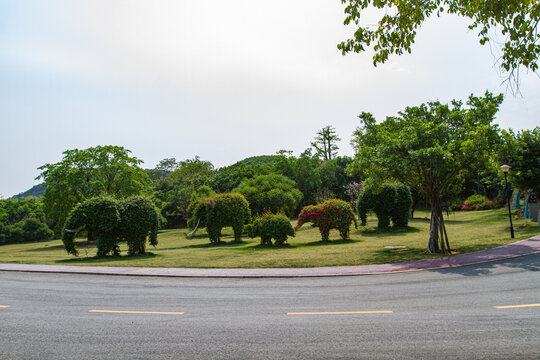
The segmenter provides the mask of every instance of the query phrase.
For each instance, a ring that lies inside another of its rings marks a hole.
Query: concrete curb
[[[540,235],[532,238],[520,241],[500,247],[482,251],[446,257],[399,263],[371,265],[324,267],[304,268],[273,268],[253,269],[167,268],[123,267],[79,266],[47,265],[15,264],[0,264],[0,271],[38,272],[47,273],[67,273],[101,275],[144,276],[173,277],[216,278],[234,278],[311,277],[348,276],[403,272],[462,266],[501,260],[533,254],[540,253]]]

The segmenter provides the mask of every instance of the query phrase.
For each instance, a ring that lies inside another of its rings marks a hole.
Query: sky
[[[38,183],[39,166],[60,161],[64,150],[102,145],[122,145],[144,162],[143,167],[152,168],[163,158],[191,159],[196,156],[212,162],[216,168],[229,165],[249,156],[274,154],[281,149],[290,150],[297,156],[308,147],[319,129],[332,125],[341,139],[339,155],[353,156],[350,140],[359,122],[357,115],[364,111],[371,112],[380,121],[408,107],[435,100],[447,103],[454,99],[466,100],[470,94],[483,95],[486,90],[506,96],[495,121],[503,128],[530,129],[540,124],[540,78],[534,73],[521,72],[521,96],[508,93],[496,64],[497,49],[479,45],[476,33],[467,29],[468,21],[453,15],[429,19],[419,31],[411,54],[391,57],[385,64],[373,67],[370,51],[342,56],[336,45],[352,35],[355,26],[343,26],[344,8],[340,1],[276,0],[270,2],[255,0],[204,1],[162,0],[158,1],[126,0],[0,0],[0,195],[6,198],[26,190]],[[366,11],[362,23],[374,24],[378,14]]]

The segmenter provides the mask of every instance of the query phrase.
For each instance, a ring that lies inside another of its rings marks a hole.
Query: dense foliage
[[[13,243],[18,243],[30,241],[47,240],[53,237],[53,233],[45,222],[45,217],[40,202],[30,197],[29,199],[19,200],[14,199],[0,200],[0,244]]]
[[[160,210],[165,222],[164,227],[171,228],[185,227],[191,214],[188,209],[192,199],[192,194],[202,186],[206,186],[210,185],[214,176],[214,166],[208,161],[201,160],[198,156],[178,163],[173,159],[163,159],[158,166],[157,170],[164,171],[173,170],[162,178],[155,180],[154,187],[153,200]]]
[[[502,130],[502,142],[498,159],[500,163],[510,165],[509,177],[516,187],[525,190],[531,189],[538,194],[540,194],[540,125],[534,129],[530,130],[526,130],[515,133],[511,130]]]
[[[112,253],[116,255],[120,255],[119,241],[127,241],[130,255],[145,253],[146,238],[149,237],[149,244],[157,246],[158,216],[157,210],[151,201],[143,197],[134,197],[124,200],[116,200],[112,198],[98,197],[79,203],[70,213],[66,221],[62,239],[66,250],[69,254],[78,255],[74,239],[77,233],[83,229],[93,234],[97,239],[97,256],[101,257]]]
[[[60,232],[69,212],[78,204],[85,200],[98,196],[105,195],[120,198],[148,193],[150,189],[151,182],[146,172],[138,166],[143,162],[130,155],[131,151],[122,147],[109,145],[110,146],[99,146],[81,150],[77,149],[64,151],[63,158],[60,162],[52,164],[46,164],[40,167],[41,173],[37,178],[45,180],[46,190],[42,199],[45,213],[47,218],[55,227],[56,232]]]
[[[254,178],[245,180],[233,191],[244,195],[249,202],[252,214],[256,216],[268,211],[275,213],[282,211],[287,215],[292,217],[302,198],[302,193],[296,187],[296,183],[292,180],[283,175],[277,174],[270,174],[268,175],[259,175]]]
[[[352,208],[347,202],[337,199],[330,199],[322,203],[315,205],[311,205],[305,206],[299,214],[295,230],[299,229],[304,223],[311,222],[313,226],[318,227],[321,235],[322,241],[329,241],[329,235],[330,229],[336,229],[339,231],[340,235],[343,240],[349,240],[349,233],[350,225],[354,222],[356,228],[357,226],[357,222]]]
[[[405,52],[410,52],[416,36],[417,31],[426,20],[432,15],[440,16],[445,12],[462,16],[471,20],[470,29],[480,29],[478,33],[480,44],[492,43],[497,44],[499,30],[503,37],[502,55],[500,59],[500,66],[512,76],[522,66],[533,71],[538,70],[538,59],[540,55],[540,35],[538,31],[538,24],[540,20],[540,2],[527,0],[498,1],[488,0],[473,1],[449,0],[410,1],[405,0],[341,0],[346,6],[345,10],[346,18],[344,24],[354,23],[358,26],[352,39],[342,42],[338,46],[344,55],[349,52],[359,52],[372,45],[375,52],[373,59],[374,65],[385,62],[391,54],[401,55]],[[385,10],[378,22],[377,26],[365,25],[360,24],[362,10],[372,7]]]
[[[272,237],[275,241],[275,246],[282,246],[287,240],[288,236],[295,237],[295,233],[294,229],[290,223],[290,221],[284,214],[275,214],[267,212],[256,218],[253,223],[246,226],[248,235],[252,238],[257,237],[261,237],[261,245],[272,245]]]
[[[491,155],[499,139],[497,126],[492,123],[502,101],[502,95],[495,96],[487,91],[484,97],[470,96],[467,102],[468,108],[464,108],[461,101],[453,101],[451,106],[433,102],[415,107],[408,107],[396,117],[389,117],[378,125],[371,114],[363,112],[360,116],[364,126],[357,130],[353,142],[356,152],[354,169],[361,169],[365,174],[384,182],[385,179],[395,179],[424,195],[431,205],[431,224],[427,250],[432,253],[449,252],[448,237],[444,226],[443,205],[461,191],[465,175],[471,172],[486,169],[491,166]]]
[[[390,225],[390,219],[395,227],[403,227],[408,225],[408,220],[410,211],[412,204],[412,198],[410,190],[406,185],[400,184],[384,184],[379,188],[375,188],[371,187],[364,190],[358,198],[357,209],[362,225],[365,226],[367,221],[367,211],[374,210],[378,219],[378,229],[387,229]]]
[[[234,232],[235,242],[241,242],[242,233],[244,224],[251,224],[251,213],[248,201],[242,194],[232,193],[226,193],[224,194],[217,194],[199,201],[194,211],[195,217],[200,220],[206,227],[211,243],[219,243],[220,241],[222,228],[226,226],[231,226]]]

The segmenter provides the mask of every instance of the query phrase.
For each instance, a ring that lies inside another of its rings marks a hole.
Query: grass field
[[[351,230],[351,241],[340,241],[338,231],[332,230],[330,235],[331,243],[321,243],[318,229],[307,224],[300,228],[295,237],[288,240],[289,245],[281,248],[263,247],[259,245],[259,238],[252,239],[245,237],[244,243],[238,244],[233,243],[232,229],[228,228],[223,229],[224,243],[215,245],[210,243],[204,231],[199,231],[193,239],[189,240],[185,237],[186,230],[164,230],[158,235],[159,244],[155,249],[150,246],[147,250],[152,254],[133,256],[127,256],[125,243],[121,247],[123,256],[117,257],[95,258],[96,247],[79,238],[79,257],[70,256],[65,252],[61,240],[55,240],[23,244],[0,245],[0,263],[12,263],[78,265],[215,268],[305,267],[387,263],[423,259],[439,256],[423,254],[427,244],[429,225],[429,213],[417,211],[408,228],[383,232],[376,231],[376,217],[370,216],[366,227]],[[515,240],[510,239],[508,219],[505,209],[469,212],[455,212],[445,218],[451,247],[461,253],[471,252],[500,246],[540,234],[540,227],[526,219],[514,219],[515,233]],[[406,246],[406,249],[387,250],[384,246]]]

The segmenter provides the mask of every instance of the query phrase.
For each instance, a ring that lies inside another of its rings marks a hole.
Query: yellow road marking
[[[351,314],[384,314],[393,313],[393,311],[351,311],[349,312],[295,312],[287,313],[287,315],[332,315]]]
[[[154,314],[175,315],[182,315],[185,313],[183,312],[160,312],[140,311],[126,311],[106,310],[89,310],[89,312],[94,313],[114,313],[135,314]]]
[[[0,308],[7,308],[10,306],[8,305],[0,305]]]
[[[494,308],[501,309],[512,308],[516,308],[533,307],[540,307],[540,304],[524,304],[522,305],[517,305],[499,306],[494,306]]]

